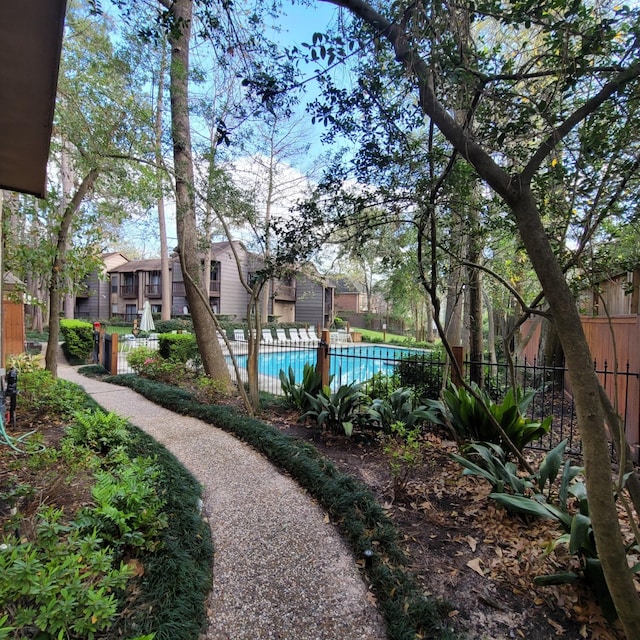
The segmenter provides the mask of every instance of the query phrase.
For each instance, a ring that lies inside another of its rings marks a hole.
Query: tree
[[[541,58],[533,71],[524,67],[516,73],[504,66],[492,75],[479,68],[461,68],[463,81],[474,83],[481,95],[492,83],[507,82],[512,94],[503,91],[501,99],[515,110],[514,93],[522,100],[523,84],[534,87],[538,78],[553,79],[558,92],[580,96],[579,104],[573,103],[570,110],[550,115],[545,127],[531,130],[522,123],[531,113],[519,111],[521,132],[529,134],[529,143],[519,150],[522,157],[500,158],[491,147],[479,144],[470,131],[459,124],[452,116],[446,93],[438,90],[437,51],[419,48],[420,34],[424,32],[429,17],[412,5],[395,21],[361,0],[327,0],[345,8],[369,26],[372,34],[378,34],[388,41],[398,62],[414,81],[421,108],[461,157],[471,164],[487,186],[498,194],[513,217],[524,246],[539,279],[566,357],[583,443],[587,487],[595,537],[607,583],[627,637],[640,638],[640,605],[628,566],[615,507],[601,388],[592,366],[591,357],[571,290],[542,219],[540,206],[533,190],[534,178],[549,155],[592,114],[603,108],[608,102],[621,100],[635,89],[640,71],[640,63],[635,60],[633,39],[620,48],[614,40],[620,19],[591,12],[585,6],[563,5],[507,6],[503,13],[497,5],[482,5],[485,20],[492,13],[501,24],[539,29],[548,47],[542,57],[548,66],[540,72]],[[479,56],[472,62],[479,67],[483,61]],[[510,133],[508,129],[499,132],[506,137]],[[608,54],[607,65],[600,66]]]
[[[133,70],[114,50],[107,25],[100,25],[88,15],[85,5],[81,3],[70,7],[67,18],[51,150],[51,166],[58,168],[58,174],[50,183],[46,200],[37,204],[29,196],[16,199],[10,223],[14,230],[7,254],[7,262],[17,274],[24,274],[33,296],[41,297],[40,303],[44,308],[44,290],[49,290],[49,341],[46,357],[46,367],[55,374],[61,295],[68,295],[66,313],[73,313],[75,292],[83,278],[95,268],[101,247],[111,240],[129,206],[144,190],[144,174],[133,165],[125,166],[132,157],[133,149],[139,150],[145,144],[144,124],[147,114],[142,103],[130,92]]]

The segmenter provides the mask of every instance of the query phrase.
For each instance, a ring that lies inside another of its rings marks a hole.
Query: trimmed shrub
[[[175,318],[168,320],[159,320],[154,322],[157,332],[161,334],[166,333],[170,333],[173,331],[187,331],[191,332],[193,329],[193,325],[190,320],[181,318]]]
[[[199,354],[195,335],[191,334],[175,334],[169,333],[159,335],[159,347],[158,351],[161,357],[165,359],[170,359],[185,364],[190,360],[197,358]]]
[[[93,331],[93,324],[78,320],[62,319],[60,322],[60,330],[64,339],[63,349],[67,358],[71,362],[78,362],[85,363],[93,351],[94,346]]]

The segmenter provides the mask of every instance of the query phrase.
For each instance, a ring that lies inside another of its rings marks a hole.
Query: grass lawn
[[[368,341],[377,340],[381,341],[385,339],[385,334],[381,331],[375,331],[371,330],[352,327],[352,330],[355,332],[361,333],[364,341]],[[407,340],[407,337],[402,335],[386,332],[386,341],[403,341]]]
[[[133,323],[129,326],[105,326],[105,333],[110,334],[116,333],[120,335],[131,334],[133,330]]]

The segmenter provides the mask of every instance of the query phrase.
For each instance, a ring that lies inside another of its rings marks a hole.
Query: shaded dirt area
[[[69,521],[78,509],[92,503],[91,489],[94,483],[89,471],[79,469],[72,472],[66,463],[49,460],[46,455],[29,457],[1,441],[0,446],[0,537],[16,534],[24,539],[34,539],[34,515],[42,505],[62,510]],[[11,441],[19,449],[28,449],[32,442],[42,443],[48,449],[57,448],[64,434],[66,425],[46,416],[35,416],[23,412],[15,428],[6,428],[10,437],[18,438],[33,431],[36,435],[22,441]]]
[[[394,499],[392,477],[388,461],[377,441],[321,435],[314,429],[298,424],[293,415],[283,410],[270,414],[269,422],[284,432],[312,443],[344,472],[355,476],[371,489],[401,532],[410,568],[423,584],[426,593],[446,600],[453,606],[452,621],[472,639],[500,640],[511,638],[525,638],[529,640],[548,640],[552,638],[617,640],[624,637],[617,624],[612,626],[605,621],[591,592],[585,585],[537,586],[532,582],[535,576],[567,571],[576,566],[565,547],[557,547],[555,552],[547,553],[549,546],[562,532],[551,522],[511,515],[487,498],[490,491],[489,484],[474,477],[461,475],[461,467],[448,455],[455,450],[454,443],[432,434],[426,436],[423,445],[425,453],[424,462],[412,475],[401,499]]]

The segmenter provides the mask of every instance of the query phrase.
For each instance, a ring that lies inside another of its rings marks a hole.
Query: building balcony
[[[145,293],[147,298],[152,299],[162,298],[162,287],[161,283],[152,283],[154,284],[149,284],[145,286]]]
[[[138,298],[139,290],[137,283],[136,285],[122,285],[120,288],[120,297],[127,299],[134,299]]]
[[[173,282],[172,285],[172,292],[173,296],[183,297],[187,296],[186,295],[185,285],[184,282]]]

